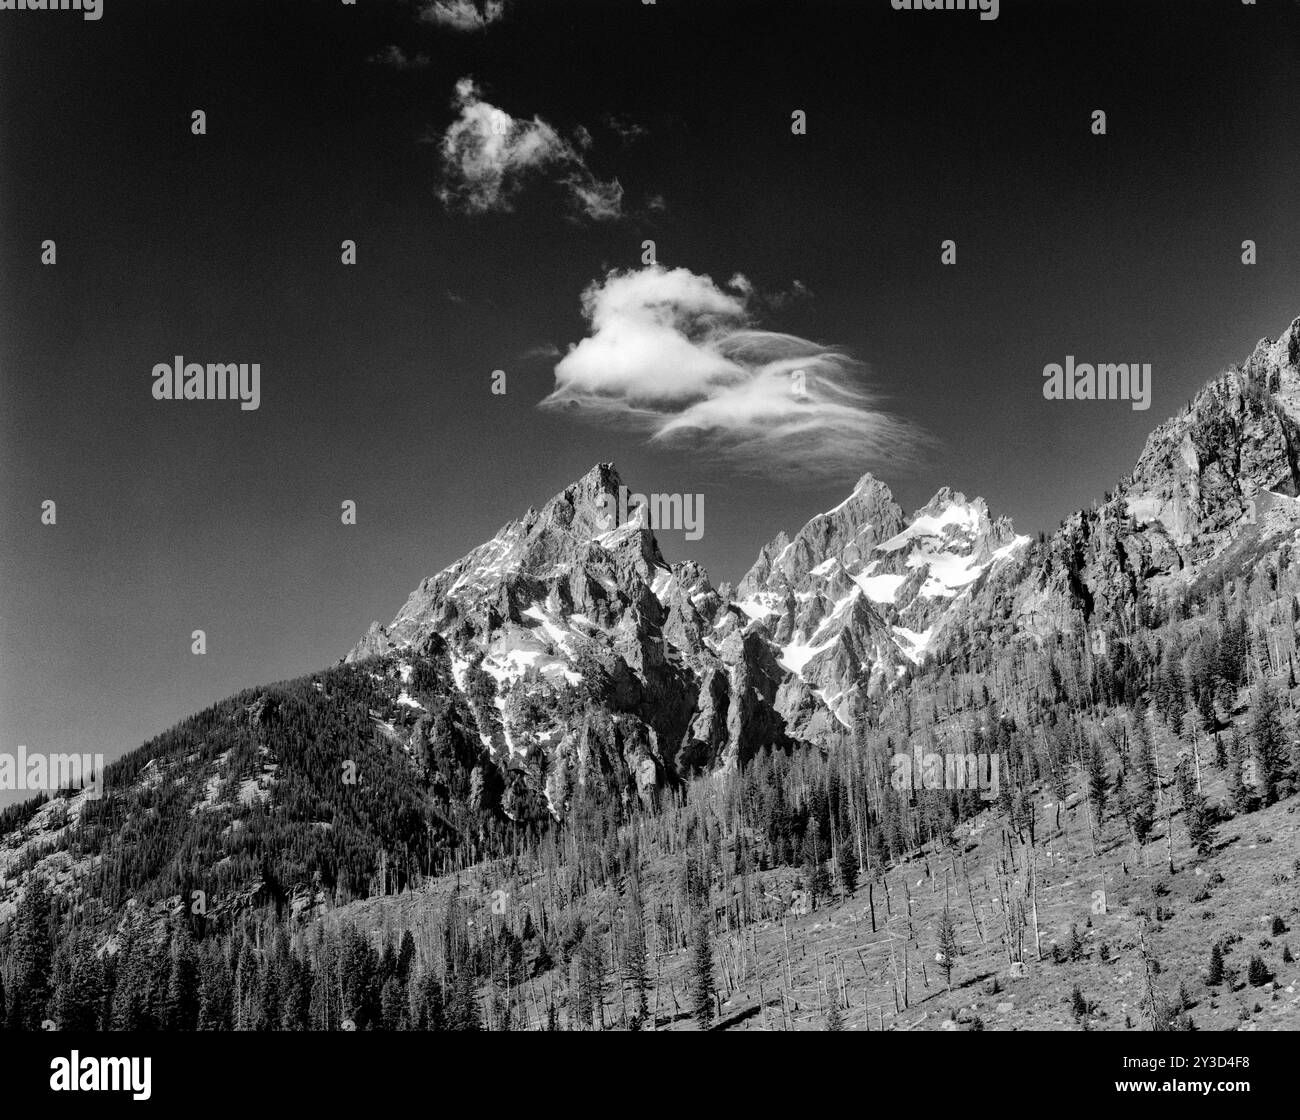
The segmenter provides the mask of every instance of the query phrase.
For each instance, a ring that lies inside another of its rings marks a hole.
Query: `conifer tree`
[[[840,843],[837,861],[839,874],[844,893],[847,896],[856,890],[859,871],[857,858],[851,843],[846,840]]]
[[[693,928],[692,977],[693,1007],[694,1016],[701,1029],[708,1029],[712,1023],[714,1011],[714,969],[712,940],[708,916],[702,908],[696,913]]]
[[[61,1031],[95,1031],[101,1028],[102,1005],[105,995],[105,981],[103,965],[89,936],[79,934],[68,948],[68,965],[65,976],[56,991],[54,1018]]]
[[[937,937],[939,958],[938,963],[945,976],[945,982],[950,992],[952,974],[960,947],[957,939],[955,923],[950,910],[946,905],[940,916]]]
[[[1206,980],[1207,985],[1216,986],[1222,983],[1224,979],[1224,962],[1221,944],[1218,940],[1212,946]]]
[[[199,1007],[197,1019],[197,1029],[201,1031],[230,1031],[233,1027],[232,996],[233,992],[230,973],[220,947],[209,942],[201,955],[199,989]]]
[[[52,903],[48,884],[43,876],[35,875],[29,881],[18,904],[11,959],[11,987],[7,1019],[11,1029],[37,1031],[46,1016],[47,1004],[50,998],[53,951],[50,927]]]
[[[1249,736],[1259,767],[1260,796],[1266,805],[1274,803],[1279,797],[1279,787],[1288,767],[1288,745],[1282,724],[1278,701],[1275,693],[1266,680],[1261,680],[1252,697]]]
[[[1235,728],[1229,746],[1228,768],[1226,779],[1228,799],[1234,813],[1240,814],[1249,811],[1254,802],[1254,788],[1246,783],[1244,769],[1247,763],[1244,744]]]
[[[174,931],[171,944],[168,981],[164,1011],[164,1029],[171,1031],[191,1031],[197,1028],[199,1005],[199,990],[197,954],[188,924],[183,919]]]

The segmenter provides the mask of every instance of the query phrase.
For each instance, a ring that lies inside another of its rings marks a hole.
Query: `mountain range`
[[[375,623],[336,666],[285,684],[251,689],[190,719],[107,768],[104,799],[78,794],[7,810],[0,820],[0,923],[13,915],[23,881],[40,870],[69,898],[90,898],[107,915],[139,895],[174,908],[186,885],[202,874],[233,908],[267,890],[307,911],[509,850],[516,832],[536,836],[586,798],[650,808],[704,774],[741,770],[761,751],[835,753],[910,685],[960,657],[1070,646],[1103,653],[1178,610],[1196,591],[1257,567],[1300,531],[1300,323],[1297,318],[1278,340],[1263,339],[1244,364],[1216,376],[1180,413],[1153,430],[1134,468],[1102,501],[1065,519],[1054,534],[1031,540],[977,499],[945,487],[909,516],[881,480],[865,473],[844,500],[792,533],[778,532],[735,586],[715,586],[698,563],[665,558],[643,510],[613,528],[604,514],[624,483],[612,463],[603,463],[416,588],[388,625]],[[358,790],[340,800],[337,775],[361,764]]]

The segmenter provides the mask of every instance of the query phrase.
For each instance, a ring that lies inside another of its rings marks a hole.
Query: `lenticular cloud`
[[[907,422],[879,408],[876,396],[862,384],[863,367],[843,352],[793,335],[758,329],[751,320],[754,286],[739,273],[724,286],[684,268],[668,270],[655,265],[637,271],[613,272],[584,290],[582,302],[591,333],[570,349],[555,369],[556,386],[539,407],[571,409],[606,423],[622,422],[647,433],[652,443],[685,447],[711,458],[724,458],[743,468],[764,471],[799,471],[824,475],[861,472],[865,465],[887,461],[896,467],[910,458],[924,435]]]

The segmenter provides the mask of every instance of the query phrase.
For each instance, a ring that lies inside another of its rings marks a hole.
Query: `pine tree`
[[[1137,844],[1143,844],[1154,823],[1156,807],[1156,772],[1153,745],[1143,710],[1140,705],[1135,708],[1132,724],[1132,738],[1134,746],[1130,767],[1127,772],[1123,803],[1126,822]]]
[[[404,930],[398,957],[398,967],[397,974],[404,985],[409,983],[411,967],[416,953],[414,938],[411,929]]]
[[[622,971],[624,981],[631,984],[634,996],[633,1021],[634,1029],[638,1029],[649,1016],[648,993],[649,983],[646,938],[641,906],[639,889],[635,889],[628,910],[623,950]]]
[[[826,1016],[826,1031],[842,1031],[844,1027],[842,1016],[836,999],[832,999]]]
[[[603,954],[599,939],[594,931],[588,931],[579,949],[579,972],[580,1016],[583,1020],[584,1029],[589,1026],[595,1029],[604,1029],[604,1008],[606,988]]]
[[[839,848],[837,861],[840,878],[845,895],[850,895],[856,890],[859,871],[857,858],[852,844],[846,841],[842,841]]]
[[[34,1031],[39,1029],[46,1016],[47,1004],[50,998],[53,951],[50,928],[52,903],[48,882],[38,875],[31,878],[18,905],[11,958],[11,989],[9,996],[8,1020],[11,1029]]]
[[[1265,680],[1261,680],[1252,698],[1249,736],[1259,765],[1260,794],[1266,805],[1274,803],[1279,797],[1279,785],[1285,776],[1289,761],[1288,745],[1282,724],[1278,700],[1273,690]]]
[[[692,959],[693,1003],[694,1016],[701,1029],[708,1029],[712,1023],[714,1011],[714,966],[711,933],[707,914],[702,909],[696,912],[693,931],[693,955]]]
[[[191,1031],[197,1029],[199,1002],[198,959],[192,936],[187,923],[182,920],[173,935],[171,946],[170,963],[164,1013],[164,1028],[171,1031]]]
[[[1250,985],[1258,987],[1271,981],[1273,975],[1262,958],[1257,955],[1251,955],[1248,966],[1247,977]]]
[[[1109,793],[1109,781],[1106,772],[1100,743],[1094,739],[1090,744],[1086,757],[1088,789],[1090,801],[1099,827],[1104,820]]]
[[[481,1015],[474,977],[467,966],[461,968],[455,975],[452,987],[452,995],[446,1010],[446,1025],[448,1030],[457,1031],[478,1031],[482,1029]]]
[[[416,1005],[413,1016],[416,1028],[420,1031],[440,1031],[445,1029],[444,1006],[442,987],[435,973],[431,969],[420,978],[415,990]]]
[[[54,998],[54,1018],[61,1031],[95,1031],[100,1029],[102,1006],[105,995],[105,981],[103,965],[88,935],[78,935],[68,949],[68,967],[63,981],[58,985]]]
[[[1206,981],[1207,985],[1216,986],[1222,983],[1224,979],[1224,962],[1221,944],[1217,940],[1212,946]]]
[[[218,946],[208,943],[201,957],[199,991],[199,1009],[197,1019],[197,1029],[201,1031],[230,1031],[233,1027],[233,1016],[232,1001],[233,989],[231,975],[223,954]]]
[[[1246,762],[1244,754],[1244,745],[1235,727],[1229,744],[1228,766],[1226,780],[1228,799],[1234,813],[1240,814],[1250,810],[1254,802],[1254,789],[1246,783],[1244,769]]]
[[[153,1030],[157,1025],[153,992],[151,961],[154,949],[146,941],[146,933],[133,925],[128,930],[116,958],[116,982],[113,989],[111,1020],[112,1030],[133,1032]]]
[[[952,974],[960,947],[957,939],[955,923],[949,907],[945,906],[940,917],[938,928],[938,942],[939,966],[944,973],[946,986],[951,991]]]
[[[381,1011],[380,1018],[381,1030],[394,1032],[406,1029],[406,995],[404,987],[395,971],[384,983],[381,992]]]
[[[1078,984],[1074,984],[1071,995],[1071,1005],[1072,1013],[1076,1020],[1082,1020],[1087,1016],[1089,1010],[1087,1002]]]

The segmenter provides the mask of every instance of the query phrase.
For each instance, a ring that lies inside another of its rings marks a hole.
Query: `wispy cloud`
[[[572,347],[555,368],[555,388],[539,407],[571,409],[606,424],[619,422],[648,434],[651,442],[691,448],[693,452],[763,472],[796,470],[815,475],[854,474],[873,464],[904,465],[928,439],[917,427],[885,410],[864,381],[865,369],[844,352],[789,334],[760,329],[753,321],[754,284],[738,273],[724,286],[684,268],[668,269],[655,265],[636,271],[614,272],[588,286],[582,297],[583,312],[590,324],[590,335]]]
[[[482,30],[501,19],[505,11],[505,0],[423,0],[418,4],[419,18],[423,21],[465,32]]]
[[[544,175],[564,187],[577,211],[598,222],[622,217],[623,189],[617,179],[602,181],[589,170],[580,150],[590,146],[590,135],[581,129],[572,143],[538,116],[529,121],[515,117],[482,99],[478,86],[469,77],[458,81],[453,104],[460,112],[440,141],[443,177],[438,196],[447,208],[472,213],[511,211],[514,198],[530,178]]]
[[[405,70],[420,69],[428,66],[431,60],[427,54],[421,53],[411,55],[395,44],[391,44],[369,58],[370,63],[384,66],[397,70]]]

